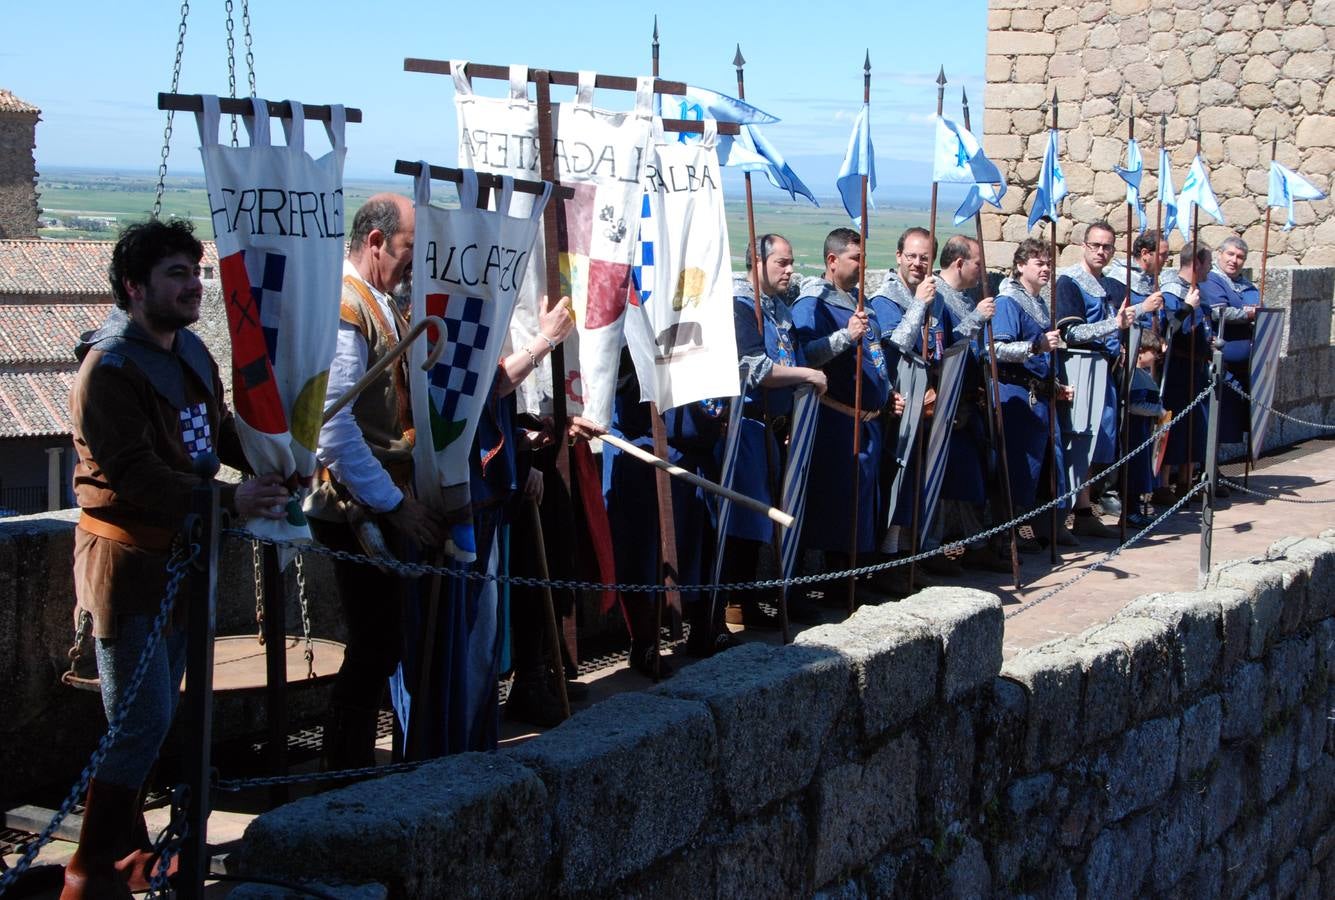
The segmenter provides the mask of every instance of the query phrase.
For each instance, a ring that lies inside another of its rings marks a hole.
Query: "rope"
[[[1272,406],[1262,403],[1254,398],[1238,384],[1226,381],[1227,386],[1236,393],[1251,403],[1255,403],[1262,408],[1267,410],[1273,415],[1279,418],[1290,421],[1296,424],[1328,431],[1335,431],[1335,424],[1330,424],[1308,421],[1278,410]]]
[[[1125,550],[1137,542],[1185,505],[1188,501],[1207,487],[1207,482],[1202,480],[1149,524],[1126,541],[1089,566],[1082,569],[1076,575],[1064,582],[1053,587],[1037,597],[1005,615],[1005,619],[1008,620],[1034,607],[1087,577],[1113,560]]]
[[[1116,470],[1150,446],[1163,434],[1209,396],[1213,388],[1208,386],[1168,422],[1154,431],[1140,444],[1111,465],[1059,496],[1032,510],[977,534],[905,557],[840,571],[744,582],[679,585],[610,583],[568,579],[552,579],[502,574],[369,557],[362,554],[332,549],[308,542],[265,537],[245,529],[225,529],[223,535],[321,555],[333,559],[379,567],[406,578],[434,575],[447,578],[559,590],[637,593],[740,591],[764,590],[821,583],[868,575],[915,563],[933,556],[964,549],[969,545],[1008,531],[1076,497],[1082,490]]]
[[[191,544],[176,551],[168,562],[166,568],[170,576],[164,595],[144,648],[132,674],[121,702],[110,718],[107,730],[80,776],[49,823],[35,839],[26,845],[23,855],[15,866],[0,875],[0,895],[4,894],[13,883],[28,870],[43,846],[49,842],[57,829],[79,800],[86,795],[88,784],[95,776],[105,757],[120,735],[126,715],[133,704],[171,613],[181,584],[191,565],[201,552],[198,544]]]

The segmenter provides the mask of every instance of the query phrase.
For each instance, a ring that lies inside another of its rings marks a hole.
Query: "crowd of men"
[[[746,251],[747,274],[735,279],[734,314],[744,401],[735,489],[777,506],[796,389],[815,390],[819,406],[800,534],[802,547],[827,571],[891,560],[947,542],[967,542],[963,556],[924,559],[930,578],[950,578],[966,567],[1010,572],[1009,536],[970,541],[987,526],[1032,509],[1108,465],[1201,391],[1212,342],[1222,339],[1230,375],[1244,382],[1258,292],[1241,274],[1248,247],[1231,237],[1216,250],[1183,248],[1176,270],[1167,270],[1168,242],[1153,230],[1136,238],[1131,259],[1113,271],[1115,230],[1101,221],[1083,230],[1080,261],[1052,275],[1052,248],[1040,239],[1021,242],[994,298],[986,290],[979,244],[954,235],[937,250],[927,230],[911,227],[897,239],[896,268],[862,298],[863,249],[858,232],[839,227],[825,239],[823,276],[798,280],[791,241],[768,233]],[[198,459],[210,453],[246,469],[215,361],[187,327],[199,317],[201,246],[185,223],[151,222],[128,229],[117,244],[110,273],[118,309],[80,345],[81,366],[71,398],[76,452],[75,493],[82,511],[75,544],[77,615],[90,618],[107,715],[117,707],[149,637],[174,535],[184,517]],[[339,561],[335,573],[349,637],[324,732],[326,764],[338,770],[372,763],[378,712],[391,683],[400,735],[413,723],[416,757],[495,747],[501,650],[495,586],[448,578],[440,650],[426,679],[412,673],[421,607],[408,601],[420,585],[375,567]],[[502,357],[471,460],[478,565],[497,566],[493,547],[509,524],[508,567],[511,574],[573,576],[597,550],[570,525],[604,504],[618,583],[659,583],[658,504],[652,469],[607,445],[602,452],[602,490],[570,492],[555,474],[558,442],[600,431],[578,418],[560,435],[551,420],[517,415],[511,395],[571,331],[570,300],[566,297],[542,311],[538,336]],[[412,418],[404,356],[322,428],[319,475],[306,507],[318,542],[359,553],[372,535],[401,559],[441,544],[448,525],[412,494]],[[154,652],[140,696],[89,789],[79,848],[66,871],[66,896],[123,896],[144,886],[153,857],[142,818],[142,793],[175,708],[185,658],[182,632],[175,628]],[[327,407],[397,345],[409,326],[398,293],[412,264],[413,207],[406,197],[372,196],[352,221]],[[1147,451],[1134,458],[1124,498],[1115,481],[1074,497],[1072,528],[1035,516],[1020,552],[1118,536],[1107,516],[1141,522],[1146,503],[1174,503],[1203,461],[1205,409],[1173,427],[1158,475]],[[543,641],[542,591],[515,587],[509,594],[514,680],[506,711],[519,720],[551,725],[563,715],[552,686],[571,670]],[[905,415],[932,419],[941,359],[960,343],[966,355],[962,394],[953,416],[938,514],[917,522],[918,461],[903,441]],[[671,461],[718,481],[729,404],[721,398],[665,411]],[[673,480],[678,582],[705,583],[714,567],[716,507],[692,486]],[[765,516],[736,508],[723,541],[723,582],[752,580],[775,527]],[[632,640],[630,666],[656,679],[671,674],[659,652],[660,612],[652,592],[620,596]],[[267,475],[222,488],[222,504],[239,517],[282,517],[289,487]],[[721,603],[687,595],[688,653],[703,657],[733,645]],[[1102,416],[1083,434],[1072,430],[1070,409],[1093,382],[1070,383],[1071,361],[1081,353],[1107,363]],[[652,445],[651,412],[626,364],[610,430],[640,445]],[[740,590],[733,599],[748,627],[775,627],[767,596]],[[791,619],[811,620],[820,601],[845,604],[837,585],[787,598]],[[908,592],[906,567],[886,568],[865,586],[876,601]],[[1246,427],[1245,407],[1226,391],[1220,441],[1237,441]],[[436,683],[427,712],[410,709],[417,684]],[[923,371],[933,386],[915,400],[903,379]],[[1137,358],[1123,359],[1127,328],[1141,328]],[[1136,424],[1121,434],[1123,402]],[[558,591],[559,606],[569,614],[574,596]],[[598,477],[584,452],[583,482]]]

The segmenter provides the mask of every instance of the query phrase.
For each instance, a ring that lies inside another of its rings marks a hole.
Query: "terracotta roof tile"
[[[40,114],[40,109],[26,102],[19,98],[10,91],[6,89],[0,88],[0,112],[36,113]]]
[[[17,295],[33,297],[60,295],[78,295],[111,299],[107,273],[114,241],[98,241],[26,239],[22,240],[0,240],[0,295]],[[201,265],[217,270],[217,253],[214,241],[205,241]]]
[[[113,308],[111,303],[26,304],[0,304],[0,367],[64,364],[71,369],[76,365],[74,349],[81,334],[99,327]]]
[[[74,371],[51,372],[0,373],[0,438],[56,436],[71,434],[71,423],[68,405],[70,392],[76,375]]]

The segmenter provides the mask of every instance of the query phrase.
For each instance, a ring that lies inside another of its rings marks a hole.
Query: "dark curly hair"
[[[194,235],[194,227],[189,221],[174,218],[166,222],[155,219],[130,225],[122,231],[113,251],[108,273],[116,305],[123,310],[129,310],[130,298],[123,285],[126,280],[138,284],[146,283],[154,266],[165,257],[180,253],[198,263],[203,255],[203,245]]]

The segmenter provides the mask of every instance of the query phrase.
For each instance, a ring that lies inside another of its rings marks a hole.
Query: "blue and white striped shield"
[[[1276,384],[1278,362],[1283,329],[1283,310],[1264,307],[1257,309],[1254,325],[1254,333],[1249,362],[1251,403],[1250,410],[1249,450],[1253,461],[1258,460],[1263,450]]]
[[[922,531],[926,532],[930,527],[944,479],[948,458],[949,441],[960,396],[967,353],[970,347],[968,343],[960,342],[945,350],[941,359],[940,378],[933,418],[926,449],[921,514]]]
[[[804,385],[795,391],[787,460],[782,489],[782,509],[794,518],[793,526],[784,529],[780,543],[781,577],[786,580],[794,576],[799,555],[799,543],[806,498],[806,482],[816,430],[819,399],[813,388]]]

